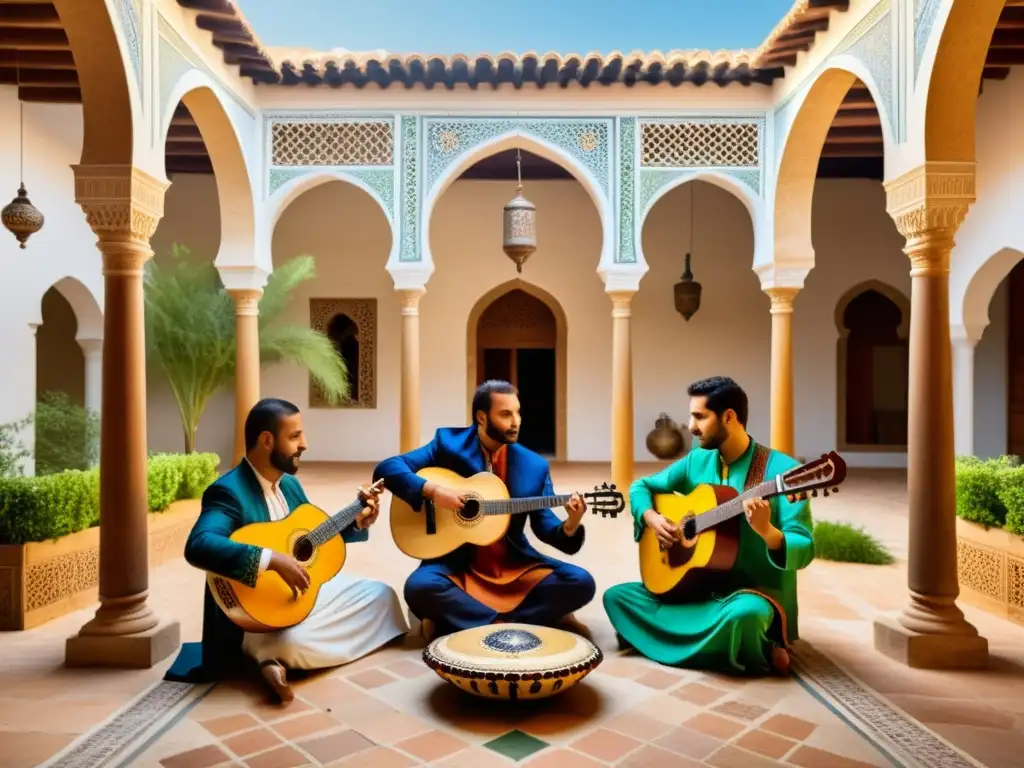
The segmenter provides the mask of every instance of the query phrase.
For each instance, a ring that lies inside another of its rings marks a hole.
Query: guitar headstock
[[[838,493],[838,485],[846,478],[846,462],[834,451],[823,455],[818,459],[808,462],[781,475],[782,493],[788,497],[790,501],[807,499],[808,495],[816,498],[818,489],[823,489],[823,495],[827,497],[830,492]]]
[[[615,485],[606,482],[599,486],[595,486],[594,490],[583,494],[586,503],[595,514],[599,513],[604,517],[615,517],[625,509],[625,500],[623,494],[616,489]]]

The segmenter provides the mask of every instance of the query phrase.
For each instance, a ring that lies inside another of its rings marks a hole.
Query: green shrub
[[[25,446],[19,436],[30,426],[32,419],[31,415],[20,421],[0,424],[0,478],[15,477],[23,474],[23,461],[31,458],[32,454]]]
[[[100,517],[99,500],[99,469],[71,470],[45,476],[0,478],[0,544],[18,544],[55,539],[97,525]],[[188,455],[158,454],[150,457],[148,466],[149,510],[155,512],[163,511],[176,500],[200,497],[203,490],[217,477],[218,456],[209,453]]]
[[[996,459],[982,460],[970,456],[956,458],[956,515],[962,519],[988,527],[1001,527],[1005,525],[1008,510],[1004,497],[1004,490],[1007,483],[1019,485],[1024,477],[1015,457],[1003,456]]]
[[[53,391],[41,394],[35,413],[35,475],[48,475],[71,469],[85,470],[97,465],[99,456],[99,442],[100,424],[99,415],[95,412],[74,404],[65,392]]]
[[[814,524],[813,535],[816,557],[827,560],[878,565],[890,564],[895,560],[890,552],[877,540],[861,528],[855,528],[847,523],[836,523],[821,521]]]

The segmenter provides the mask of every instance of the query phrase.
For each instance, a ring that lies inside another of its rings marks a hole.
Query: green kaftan
[[[770,499],[772,523],[783,533],[784,544],[773,552],[742,517],[740,521],[740,547],[733,570],[709,574],[714,584],[696,600],[690,595],[685,602],[671,601],[649,592],[641,582],[623,584],[610,588],[603,596],[604,607],[617,633],[640,653],[662,664],[740,673],[764,673],[770,671],[770,652],[775,643],[787,645],[798,637],[796,571],[808,566],[814,556],[810,507],[807,501],[790,503],[783,495]],[[746,452],[725,468],[717,450],[694,449],[685,457],[657,474],[636,480],[628,490],[637,542],[645,526],[641,515],[653,507],[652,495],[676,492],[686,495],[704,483],[728,485],[742,493],[756,444],[752,438]],[[765,473],[765,480],[799,466],[793,458],[771,450]]]

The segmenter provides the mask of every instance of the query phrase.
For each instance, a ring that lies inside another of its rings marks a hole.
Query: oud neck
[[[548,508],[563,506],[568,503],[571,498],[571,494],[555,495],[484,501],[481,506],[484,514],[489,515],[514,514],[521,514]]]
[[[781,493],[774,477],[748,490],[710,511],[698,516],[695,521],[698,533],[739,515],[744,514],[744,502],[749,499],[759,498],[768,499]]]
[[[320,546],[341,532],[354,522],[358,515],[365,505],[362,499],[357,499],[327,519],[308,534],[307,538],[316,546]]]

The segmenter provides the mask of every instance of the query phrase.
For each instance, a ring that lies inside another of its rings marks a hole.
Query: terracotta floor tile
[[[346,679],[365,689],[371,689],[395,682],[397,678],[379,669],[370,669],[350,675]]]
[[[731,745],[726,745],[704,760],[705,764],[719,768],[780,768],[783,764],[769,758],[760,756]]]
[[[646,742],[656,739],[671,730],[672,726],[662,721],[633,712],[627,712],[605,723],[605,727]]]
[[[982,701],[966,698],[941,698],[917,695],[891,694],[886,696],[891,702],[905,711],[915,719],[927,725],[940,723],[945,724],[974,726],[1001,729],[1013,729],[1016,717],[1012,712],[1000,711]]]
[[[235,735],[221,742],[235,754],[243,757],[257,753],[279,745],[283,742],[277,735],[265,728],[260,728]]]
[[[767,713],[768,709],[759,705],[749,703],[740,701],[727,701],[713,707],[714,711],[736,718],[749,721],[753,721]]]
[[[295,741],[317,733],[342,726],[339,720],[324,712],[312,711],[307,714],[274,723],[272,727],[278,734],[288,740]]]
[[[370,748],[376,746],[360,734],[350,729],[325,736],[301,742],[297,745],[322,763],[329,763]]]
[[[165,768],[206,768],[232,760],[228,754],[218,746],[210,745],[171,756],[160,761],[161,765]]]
[[[407,678],[417,677],[421,675],[431,673],[431,670],[424,664],[405,659],[388,665],[384,668],[389,672],[400,677]]]
[[[1024,755],[1024,733],[1017,731],[1009,731],[972,726],[937,724],[931,728],[938,734],[959,748],[968,752],[986,766],[1019,766],[1021,755]]]
[[[620,768],[701,768],[704,764],[681,755],[653,746],[649,745],[630,755],[626,760],[619,764]]]
[[[781,758],[790,751],[796,742],[763,730],[754,730],[744,735],[735,741],[736,745],[765,756],[773,758]]]
[[[685,678],[678,674],[661,670],[650,670],[635,679],[636,682],[651,688],[662,690],[668,689],[683,681]]]
[[[536,756],[526,760],[523,765],[533,768],[603,768],[604,764],[584,755],[561,748],[556,748],[543,751]]]
[[[286,745],[273,750],[247,758],[245,762],[249,768],[295,768],[299,766],[305,766],[310,764],[308,757],[307,757],[291,746]]]
[[[387,747],[378,746],[362,751],[338,761],[329,764],[329,768],[406,768],[421,764],[411,758]]]
[[[823,750],[807,746],[800,746],[794,753],[787,758],[787,762],[806,768],[875,768],[873,764],[855,760]]]
[[[260,725],[259,721],[249,714],[237,714],[200,721],[200,724],[213,735],[220,737],[251,728]]]
[[[0,744],[3,744],[3,768],[32,768],[41,764],[62,750],[76,738],[76,734],[61,734],[36,731],[0,731]]]
[[[607,763],[614,763],[629,753],[642,746],[643,742],[611,730],[600,728],[599,729],[571,743],[571,748]]]
[[[671,692],[671,695],[675,696],[685,701],[688,701],[703,706],[708,705],[726,695],[726,691],[711,687],[701,683],[691,683]]]
[[[670,751],[700,760],[722,745],[722,741],[685,727],[679,727],[657,740],[655,744]]]
[[[727,741],[747,727],[740,723],[709,713],[702,713],[682,723],[687,727],[707,735]]]
[[[650,671],[647,666],[634,659],[624,658],[613,658],[604,660],[599,669],[601,673],[630,679],[634,679]]]
[[[251,707],[251,711],[258,717],[265,722],[273,722],[280,719],[293,716],[299,713],[310,709],[311,705],[297,697],[290,702],[285,703],[277,702],[262,702]]]
[[[424,761],[428,762],[440,759],[466,748],[468,744],[464,741],[447,732],[438,730],[431,730],[419,735],[398,742],[395,747]]]
[[[423,733],[431,729],[430,725],[419,719],[401,712],[394,711],[372,718],[368,718],[357,725],[352,724],[356,730],[371,741],[380,745],[391,745],[397,742]]]
[[[691,701],[685,700],[678,696],[678,690],[670,694],[654,696],[633,708],[632,712],[653,720],[663,722],[676,727],[686,720],[703,711],[703,706]]]
[[[817,728],[816,724],[798,718],[783,714],[771,715],[759,728],[799,741],[804,740]]]
[[[696,681],[710,686],[732,690],[744,687],[751,683],[748,680],[725,674],[710,672],[703,672]]]
[[[475,747],[463,750],[447,757],[430,763],[431,768],[506,768],[513,764],[509,760],[489,749],[481,747]]]

